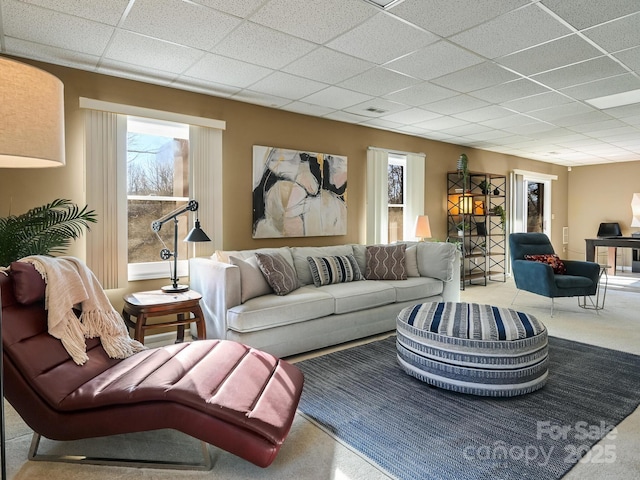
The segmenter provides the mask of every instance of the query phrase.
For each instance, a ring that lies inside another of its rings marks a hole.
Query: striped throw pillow
[[[300,286],[295,270],[280,254],[276,253],[271,254],[255,253],[259,267],[275,294],[280,296],[285,295],[299,288]]]
[[[362,277],[358,264],[353,255],[342,255],[344,256],[306,257],[310,267],[313,280],[316,287],[329,284],[342,283],[360,280]]]
[[[369,280],[407,280],[407,272],[405,264],[405,260],[406,244],[395,244],[393,245],[374,245],[366,247],[366,267],[365,278]]]

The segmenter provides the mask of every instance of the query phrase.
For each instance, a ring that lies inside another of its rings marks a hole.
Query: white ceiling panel
[[[0,0],[0,53],[242,101],[298,113],[367,126],[565,165],[640,160],[640,103],[599,110],[585,101],[596,97],[640,89],[640,0],[629,0],[403,0],[386,11],[363,0]]]
[[[488,22],[451,37],[451,40],[471,50],[488,58],[495,58],[551,40],[570,33],[570,29],[544,12],[535,5],[531,5],[515,10],[498,17]]]
[[[426,32],[383,13],[379,13],[367,21],[326,44],[331,48],[356,57],[378,64],[382,64],[426,46],[438,40],[436,35]]]
[[[251,21],[316,43],[324,43],[338,36],[356,26],[377,13],[376,9],[358,0],[324,0],[320,2],[316,0],[272,0],[251,17]],[[340,14],[336,15],[337,10]]]
[[[334,84],[339,83],[374,67],[374,63],[360,59],[323,47],[313,51],[284,67],[283,71],[314,80]]]
[[[146,35],[176,43],[206,50],[210,50],[213,46],[238,26],[241,20],[228,14],[222,13],[200,5],[184,2],[180,0],[137,0],[132,8],[123,24],[123,28]]]
[[[188,69],[184,72],[185,77],[190,77],[241,88],[245,88],[260,80],[274,71],[267,68],[233,59],[213,54],[206,54]]]
[[[281,68],[304,55],[315,48],[313,44],[295,37],[249,22],[244,22],[213,48],[211,52],[270,68]]]

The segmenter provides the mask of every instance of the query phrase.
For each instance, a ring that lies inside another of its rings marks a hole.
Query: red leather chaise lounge
[[[47,312],[44,308],[44,283],[32,266],[25,264],[20,272],[14,270],[7,276],[0,273],[0,287],[2,294],[2,318],[5,397],[35,433],[54,440],[72,440],[169,428],[177,430],[234,454],[259,466],[266,467],[274,460],[291,427],[303,387],[303,376],[298,368],[271,355],[231,341],[203,340],[146,350],[123,360],[109,358],[96,338],[87,340],[88,361],[82,367],[74,363],[59,341],[47,333]]]

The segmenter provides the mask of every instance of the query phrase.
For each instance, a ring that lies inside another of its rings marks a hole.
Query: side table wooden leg
[[[177,337],[175,343],[180,343],[184,342],[184,337],[185,325],[183,324],[177,326]],[[183,313],[179,313],[178,315],[177,313],[178,321],[184,321],[185,317]]]
[[[194,316],[194,321],[196,322],[197,332],[198,339],[201,340],[206,339],[206,329],[204,316],[201,308],[198,305],[192,312]]]

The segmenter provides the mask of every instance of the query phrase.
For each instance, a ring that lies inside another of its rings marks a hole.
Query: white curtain
[[[369,148],[367,154],[367,192],[366,197],[367,201],[366,206],[366,244],[373,244],[388,243],[388,152],[380,149]]]
[[[191,125],[189,133],[191,166],[190,171],[190,185],[191,197],[200,203],[196,215],[204,232],[211,238],[212,242],[199,242],[193,243],[193,256],[210,256],[217,249],[222,249],[222,216],[216,212],[222,209],[216,207],[222,205],[222,188],[213,188],[217,181],[221,187],[222,169],[222,162],[215,162],[214,158],[222,158],[222,130]]]
[[[127,284],[127,233],[126,210],[126,170],[117,169],[117,158],[121,155],[126,158],[126,117],[109,112],[90,110],[85,110],[85,151],[86,173],[87,205],[97,213],[97,223],[91,225],[87,235],[87,263],[105,289],[121,288]],[[118,221],[124,217],[124,222]]]
[[[417,215],[424,215],[424,197],[425,167],[425,154],[418,154],[410,153],[406,155],[407,161],[407,166],[405,192],[405,205],[403,219],[403,239],[407,241],[416,239],[414,228]]]

